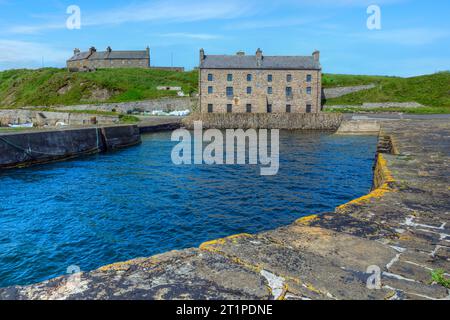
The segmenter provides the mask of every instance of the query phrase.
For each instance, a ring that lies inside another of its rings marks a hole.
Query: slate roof
[[[98,60],[121,59],[131,60],[136,59],[148,59],[147,51],[114,51],[109,52],[108,51],[94,52],[91,56],[89,52],[82,52],[71,57],[68,61],[74,61],[87,59],[92,60]]]
[[[257,65],[256,56],[230,55],[205,55],[205,59],[201,63],[200,68],[207,69],[278,69],[320,70],[321,68],[320,63],[314,60],[313,56],[263,56],[262,62],[260,66]]]

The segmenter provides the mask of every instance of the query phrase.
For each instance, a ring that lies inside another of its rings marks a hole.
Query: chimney
[[[319,62],[320,58],[320,51],[316,50],[317,51],[314,51],[312,55],[315,61],[318,62]]]
[[[259,47],[256,52],[256,56],[257,66],[260,67],[262,63],[263,57],[263,53],[261,49]]]
[[[245,52],[243,51],[238,51],[236,54],[236,55],[241,56],[245,56]]]
[[[201,49],[200,50],[200,64],[204,61],[205,57],[205,52],[203,48]]]
[[[112,49],[109,45],[106,50],[109,54],[110,53],[112,52]]]
[[[147,56],[150,57],[150,49],[148,45],[146,48]]]
[[[79,55],[77,54],[81,53],[80,49],[76,48],[74,50],[74,55]]]

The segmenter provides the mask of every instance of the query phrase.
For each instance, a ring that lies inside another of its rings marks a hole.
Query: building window
[[[272,82],[273,80],[273,76],[270,74],[269,73],[267,80],[269,81],[267,82]]]
[[[252,87],[247,87],[247,94],[252,94]]]
[[[273,88],[272,87],[268,87],[267,89],[267,93],[270,94],[274,93],[273,92]]]
[[[232,113],[232,104],[227,104],[227,113]]]
[[[288,97],[292,97],[292,87],[286,87],[286,96]]]
[[[287,105],[286,106],[286,113],[291,113],[291,105],[289,104]]]
[[[311,104],[307,104],[306,107],[306,113],[311,113],[312,109],[312,105]]]
[[[252,111],[252,105],[251,104],[247,104],[246,107],[246,111],[247,113],[251,113]]]
[[[231,74],[227,74],[227,81],[233,81],[233,75]]]
[[[234,92],[233,87],[227,87],[226,89],[226,93],[227,97],[232,97],[234,96]]]
[[[208,74],[208,81],[213,81],[213,75],[212,74]]]
[[[287,82],[291,82],[292,80],[292,75],[290,74],[288,74],[286,78]]]
[[[213,104],[208,104],[208,110],[207,108],[208,113],[212,113],[213,111]]]
[[[213,88],[214,87],[210,86],[208,88],[208,94],[212,94],[213,92]]]
[[[312,88],[311,87],[307,87],[306,89],[306,93],[310,95],[312,92]]]
[[[267,104],[267,113],[272,113],[272,104]]]
[[[306,78],[306,80],[307,82],[311,82],[312,80],[312,75],[308,74]]]
[[[252,81],[252,74],[247,74],[247,81]]]

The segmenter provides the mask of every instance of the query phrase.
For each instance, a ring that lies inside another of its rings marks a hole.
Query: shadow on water
[[[0,174],[0,286],[33,283],[63,274],[69,265],[77,265],[83,270],[91,270],[106,264],[159,253],[170,250],[197,246],[204,241],[243,232],[254,233],[288,224],[302,216],[333,210],[336,206],[368,192],[372,182],[372,168],[376,145],[376,136],[337,136],[325,133],[306,133],[282,131],[280,135],[280,170],[277,176],[259,176],[259,166],[242,165],[222,166],[193,165],[189,166],[174,166],[171,161],[171,150],[176,143],[170,141],[170,132],[152,134],[144,136],[142,145],[116,152],[90,156],[64,162],[18,170],[6,171]]]

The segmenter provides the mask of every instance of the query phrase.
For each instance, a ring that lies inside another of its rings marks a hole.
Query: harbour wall
[[[13,109],[11,110],[0,110],[0,126],[6,126],[9,124],[16,124],[33,123],[35,127],[55,126],[59,123],[60,124],[75,126],[79,126],[92,124],[105,125],[111,125],[119,122],[119,116],[85,114],[81,113],[60,112],[56,112],[32,110],[27,110]]]
[[[202,121],[205,129],[213,128],[220,129],[247,129],[251,128],[258,129],[275,129],[298,130],[330,130],[334,131],[338,129],[343,120],[343,114],[323,113],[307,113],[303,114],[285,113],[276,114],[276,113],[267,114],[263,113],[194,113],[183,120],[183,125],[192,130],[194,121]]]
[[[126,125],[122,126],[117,126],[94,128],[86,128],[31,132],[15,133],[11,133],[0,135],[0,169],[23,167],[32,165],[64,160],[77,157],[82,155],[98,153],[139,144],[141,140],[140,132],[138,127],[134,125]]]

